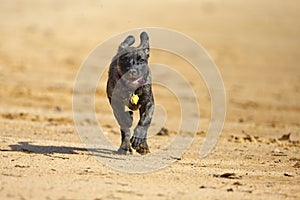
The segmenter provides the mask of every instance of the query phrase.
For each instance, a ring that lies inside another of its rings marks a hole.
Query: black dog
[[[140,35],[141,44],[137,47],[130,47],[135,42],[135,38],[130,35],[120,44],[116,55],[112,60],[109,70],[109,76],[107,84],[107,95],[113,110],[114,115],[121,129],[122,143],[117,153],[123,154],[132,153],[131,145],[139,154],[145,154],[150,152],[147,143],[147,131],[150,125],[154,109],[154,101],[152,91],[150,70],[148,65],[149,51],[149,38],[146,32],[142,32]],[[138,124],[135,128],[133,136],[130,138],[131,135],[130,130],[133,120],[133,110],[136,110],[139,109],[140,117]],[[126,112],[126,106],[131,110]]]

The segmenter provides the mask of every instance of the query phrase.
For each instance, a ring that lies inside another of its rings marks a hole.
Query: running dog
[[[152,86],[150,70],[148,65],[149,51],[149,38],[147,32],[142,32],[140,35],[140,44],[136,47],[130,46],[135,42],[135,38],[131,35],[126,38],[119,46],[117,53],[113,58],[109,68],[107,86],[106,90],[108,99],[113,110],[113,113],[120,127],[121,135],[121,144],[117,152],[120,154],[132,154],[132,147],[140,154],[144,155],[150,152],[147,142],[147,132],[152,119],[154,108],[154,100],[152,92]],[[140,117],[137,125],[134,129],[134,132],[131,138],[130,128],[132,127],[133,119],[133,111],[137,110],[139,110]]]

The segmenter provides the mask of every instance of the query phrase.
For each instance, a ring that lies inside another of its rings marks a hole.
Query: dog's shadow
[[[21,152],[25,153],[42,154],[46,155],[58,153],[57,154],[88,154],[107,158],[116,159],[121,159],[114,156],[117,155],[117,151],[115,150],[100,148],[86,148],[67,146],[57,146],[49,145],[51,146],[37,145],[30,143],[32,142],[23,141],[16,144],[7,145],[10,147],[10,150],[3,150],[6,151]]]

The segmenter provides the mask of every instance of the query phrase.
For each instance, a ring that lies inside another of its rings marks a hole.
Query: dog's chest
[[[139,101],[140,96],[140,92],[137,90],[138,91],[133,91],[124,90],[120,91],[114,91],[119,93],[118,97],[120,101],[121,100],[123,104],[129,108],[129,109],[133,110],[137,110],[140,106],[140,99]]]

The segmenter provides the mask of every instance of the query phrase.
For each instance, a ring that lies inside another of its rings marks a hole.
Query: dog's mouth
[[[127,77],[126,76],[125,81],[129,83],[136,84],[140,82],[143,78],[142,76],[138,77]]]
[[[139,87],[145,82],[143,76],[139,76],[141,77],[131,77],[127,78],[127,76],[125,79],[125,76],[123,80],[127,86],[137,88]]]

